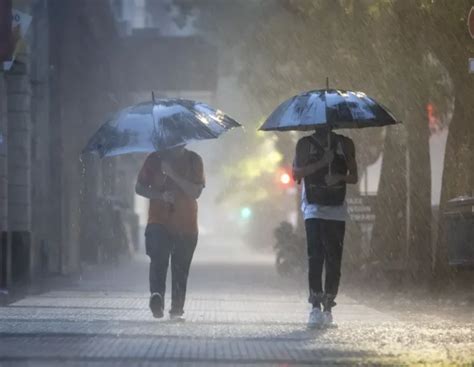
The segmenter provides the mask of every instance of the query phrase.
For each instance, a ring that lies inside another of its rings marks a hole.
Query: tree
[[[467,28],[467,16],[473,1],[465,0],[453,1],[437,0],[430,3],[425,1],[421,2],[430,26],[429,45],[432,51],[448,71],[453,86],[455,105],[449,132],[445,155],[440,213],[443,213],[447,200],[463,195],[473,195],[474,181],[474,130],[471,125],[474,118],[474,106],[472,102],[472,94],[474,90],[474,78],[467,74],[467,61],[474,53],[474,41],[470,38]],[[435,269],[439,277],[445,277],[447,273],[447,248],[448,244],[445,238],[444,222],[440,220],[436,256]]]

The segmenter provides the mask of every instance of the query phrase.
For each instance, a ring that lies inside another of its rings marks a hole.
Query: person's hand
[[[162,195],[163,201],[170,204],[174,204],[175,200],[175,196],[174,192],[170,191],[165,191]]]
[[[165,160],[163,160],[161,164],[161,169],[163,173],[164,174],[168,176],[173,177],[174,175],[174,171],[169,162]]]
[[[328,165],[333,161],[334,157],[334,151],[330,149],[326,150],[325,150],[324,154],[321,160],[324,163]]]
[[[325,179],[326,185],[331,186],[332,186],[340,182],[342,179],[341,175],[335,174],[327,174],[325,177]]]

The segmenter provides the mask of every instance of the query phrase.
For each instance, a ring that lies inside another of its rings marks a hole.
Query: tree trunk
[[[399,267],[405,256],[406,228],[406,204],[407,192],[406,169],[406,131],[404,126],[388,127],[383,154],[383,158],[381,175],[375,208],[376,218],[371,242],[372,256],[375,263],[381,265],[380,270],[387,270],[387,268]]]
[[[438,232],[438,238],[436,246],[435,267],[435,273],[438,279],[443,279],[447,280],[450,276],[448,261],[448,247],[449,243],[446,238],[445,227],[443,219],[443,213],[447,201],[454,198],[464,195],[474,196],[474,134],[472,126],[474,119],[474,108],[472,105],[472,92],[474,89],[474,81],[467,79],[455,78],[455,105],[454,112],[450,126],[445,155],[441,197],[440,206],[440,218]]]
[[[431,167],[429,147],[429,127],[426,115],[424,109],[424,102],[420,103],[420,95],[415,99],[414,95],[411,99],[416,101],[408,111],[411,124],[407,122],[408,160],[408,173],[407,182],[408,186],[407,207],[407,221],[408,225],[407,238],[407,258],[409,274],[414,281],[426,281],[431,274],[432,260],[431,223],[432,218],[431,201]]]
[[[429,135],[428,124],[421,105],[418,101],[405,107],[406,113],[403,126],[388,127],[384,150],[381,176],[375,209],[376,219],[371,244],[374,260],[381,265],[383,271],[408,271],[412,281],[419,281],[426,280],[430,272],[432,261],[431,226],[431,177],[429,147]],[[412,100],[416,98],[407,98],[407,104]]]

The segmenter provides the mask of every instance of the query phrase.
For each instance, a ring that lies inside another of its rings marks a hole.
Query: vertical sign
[[[12,32],[13,52],[11,60],[3,62],[3,70],[7,71],[11,68],[13,64],[17,54],[21,46],[21,42],[20,41],[24,38],[32,20],[31,16],[15,9],[12,9]]]

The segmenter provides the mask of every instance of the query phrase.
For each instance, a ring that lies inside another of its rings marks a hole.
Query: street
[[[279,278],[275,273],[271,256],[253,254],[243,247],[216,246],[199,248],[191,271],[185,323],[173,323],[165,318],[159,321],[152,318],[148,308],[147,279],[147,259],[142,256],[128,264],[100,269],[84,269],[84,277],[76,283],[62,286],[41,294],[33,295],[0,309],[0,366],[7,366],[103,366],[154,365],[158,362],[160,366],[257,365],[295,366],[300,365],[378,365],[449,364],[471,364],[474,360],[473,320],[453,319],[430,315],[403,317],[403,313],[392,313],[368,307],[342,293],[333,314],[338,327],[324,330],[308,330],[305,325],[309,309],[304,282]]]

